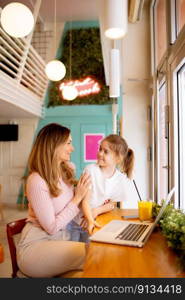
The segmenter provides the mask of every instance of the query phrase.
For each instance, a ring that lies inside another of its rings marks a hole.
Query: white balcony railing
[[[25,96],[25,105],[24,109],[31,110],[32,106],[34,113],[39,116],[43,116],[43,103],[48,81],[44,71],[45,67],[45,62],[31,45],[28,46],[27,40],[24,38],[16,38],[10,37],[0,26],[0,80],[1,78],[0,87],[0,96],[1,100],[10,101],[14,95],[15,106],[19,104],[18,103],[15,94],[20,95],[22,91]],[[6,87],[5,82],[9,82],[9,86]],[[31,98],[31,106],[27,105]],[[35,102],[35,109],[33,108]]]

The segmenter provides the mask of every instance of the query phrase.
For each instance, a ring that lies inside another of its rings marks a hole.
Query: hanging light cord
[[[69,38],[69,78],[72,79],[72,21],[70,21],[70,25]]]
[[[54,42],[55,52],[56,50],[56,0],[55,0],[54,5]]]

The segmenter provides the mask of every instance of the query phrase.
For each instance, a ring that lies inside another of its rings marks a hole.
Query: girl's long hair
[[[111,134],[103,139],[101,142],[102,142],[106,141],[109,145],[110,149],[114,152],[115,156],[120,160],[119,166],[122,172],[126,173],[127,177],[130,178],[132,177],[132,174],[134,166],[134,154],[133,150],[129,148],[125,139],[120,136],[115,134]]]
[[[28,175],[36,171],[46,182],[49,188],[50,194],[55,197],[56,197],[62,192],[58,185],[61,177],[66,184],[71,185],[76,184],[75,174],[74,169],[70,167],[68,163],[64,162],[59,165],[57,159],[56,150],[59,145],[64,144],[67,140],[70,134],[70,130],[62,125],[54,123],[50,123],[41,129],[37,136],[31,151],[28,161]]]

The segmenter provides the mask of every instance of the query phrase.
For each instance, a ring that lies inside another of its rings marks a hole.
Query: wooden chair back
[[[17,272],[19,269],[17,263],[16,252],[16,248],[15,241],[14,239],[17,234],[21,233],[21,232],[24,227],[26,223],[26,218],[18,220],[8,223],[6,227],[7,235],[8,242],[11,259],[12,265],[12,276],[13,278],[17,277]]]

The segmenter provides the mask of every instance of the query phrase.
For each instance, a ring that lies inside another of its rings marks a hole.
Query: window
[[[183,65],[178,72],[177,75],[178,81],[177,79],[178,85],[178,104],[177,108],[178,124],[178,147],[179,145],[178,154],[178,164],[179,182],[178,187],[179,185],[179,203],[176,203],[176,205],[180,206],[181,209],[185,210],[185,183],[184,185],[185,179],[185,117],[184,119],[185,113],[185,64],[183,64]]]
[[[169,1],[161,0],[152,1],[153,16],[153,23],[152,34],[153,39],[151,43],[153,54],[153,86],[154,88],[152,97],[154,113],[153,128],[154,128],[153,151],[154,155],[153,170],[153,183],[155,198],[160,204],[161,200],[165,197],[172,187],[176,186],[175,201],[175,207],[185,211],[185,132],[185,43],[185,0],[173,0]],[[167,34],[171,32],[171,41],[168,45],[168,38]]]
[[[185,0],[171,0],[170,3],[168,3],[170,6],[170,11],[171,17],[170,21],[171,35],[171,43],[173,44],[177,38],[179,34],[182,30],[185,24]]]
[[[158,65],[166,51],[167,47],[167,35],[166,16],[166,0],[156,0],[155,4],[154,5],[154,11],[155,35],[155,42],[156,64]]]
[[[158,104],[158,158],[158,200],[159,204],[161,200],[165,198],[168,193],[168,173],[169,169],[168,154],[168,144],[169,146],[168,139],[168,109],[167,100],[166,89],[167,87],[165,82],[164,82],[160,85],[159,89]]]

